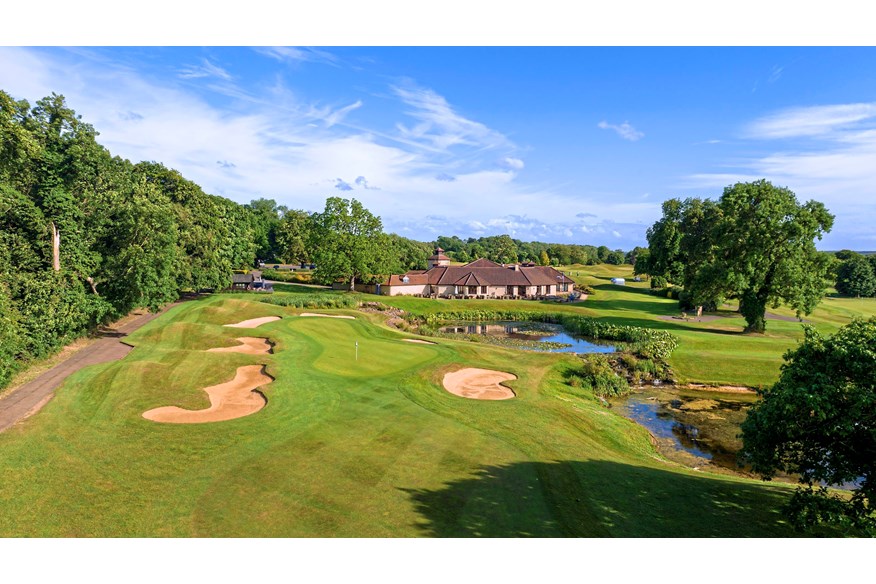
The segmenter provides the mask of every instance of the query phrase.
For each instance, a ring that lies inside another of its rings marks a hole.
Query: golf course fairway
[[[182,303],[127,338],[136,348],[121,361],[89,367],[71,376],[43,410],[0,435],[0,537],[360,537],[761,536],[792,536],[778,509],[792,491],[788,486],[702,473],[663,461],[655,452],[644,429],[610,411],[591,395],[566,384],[564,376],[578,365],[574,356],[528,352],[475,343],[441,340],[435,344],[404,342],[405,334],[382,326],[380,316],[348,310],[323,312],[355,318],[297,318],[298,311],[231,295],[218,295]],[[260,365],[274,381],[262,387],[266,407],[246,417],[205,424],[161,424],[144,419],[141,413],[164,405],[199,411],[211,407],[203,388],[227,382],[240,367]],[[441,386],[444,375],[467,367],[505,372],[517,377],[504,383],[514,391],[514,399],[485,401],[454,396]],[[269,316],[282,317],[247,330],[245,335],[269,340],[273,353],[210,352],[211,348],[237,346],[241,330],[223,325]]]

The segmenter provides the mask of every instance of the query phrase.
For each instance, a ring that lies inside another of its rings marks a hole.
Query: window
[[[481,293],[482,295],[486,295],[487,293],[487,286],[481,286]]]
[[[518,295],[523,296],[525,296],[527,293],[526,286],[518,286]]]
[[[512,286],[506,286],[506,295],[514,295],[514,287]]]
[[[477,293],[477,286],[468,286],[468,294],[471,295],[476,295]]]

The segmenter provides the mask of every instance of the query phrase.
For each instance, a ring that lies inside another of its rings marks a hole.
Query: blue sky
[[[716,197],[734,181],[764,178],[793,190],[800,200],[821,200],[837,217],[835,228],[818,246],[823,249],[876,250],[876,48],[451,47],[322,47],[38,48],[0,47],[0,89],[32,102],[54,91],[66,95],[69,104],[101,133],[99,141],[114,153],[135,161],[156,159],[212,192],[242,202],[265,196],[295,209],[320,210],[327,196],[355,197],[383,219],[386,229],[421,241],[452,233],[464,237],[508,233],[519,239],[602,245],[625,249],[645,244],[645,229],[660,216],[660,202],[671,197]]]

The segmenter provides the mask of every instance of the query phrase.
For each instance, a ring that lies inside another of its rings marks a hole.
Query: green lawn
[[[379,325],[379,315],[335,311],[356,316],[355,320],[295,317],[296,311],[253,301],[252,295],[218,295],[181,304],[128,338],[137,346],[123,361],[87,368],[72,376],[43,410],[0,436],[0,536],[376,536],[790,536],[778,510],[790,487],[696,472],[665,462],[655,454],[646,431],[564,383],[564,374],[577,365],[572,356],[523,352],[480,344],[440,340],[433,346],[401,342],[402,334]],[[254,415],[226,422],[194,425],[159,424],[142,419],[141,412],[159,406],[206,407],[207,397],[199,388],[231,379],[237,366],[262,363],[276,380],[264,388],[268,406]],[[439,383],[445,371],[465,365],[509,371],[519,377],[509,384],[519,397],[501,402],[474,401],[448,394]],[[205,352],[205,348],[233,344],[236,336],[266,336],[276,343],[275,354],[255,356]],[[600,289],[602,309],[619,318],[636,293]],[[285,317],[252,330],[224,328],[220,325],[269,314]],[[596,302],[586,308],[565,306],[567,310],[598,311]],[[630,310],[636,320],[649,320],[639,311]]]
[[[582,303],[560,304],[549,302],[495,300],[435,300],[401,297],[380,297],[380,301],[419,314],[425,314],[460,308],[509,309],[568,312],[604,319],[615,323],[669,330],[680,338],[680,345],[669,360],[679,382],[757,386],[769,385],[777,380],[784,353],[795,346],[802,338],[802,325],[798,321],[768,320],[766,334],[743,334],[745,320],[732,310],[721,311],[722,318],[701,322],[671,318],[681,316],[677,301],[650,295],[649,282],[634,282],[631,265],[618,266],[605,264],[592,266],[561,266],[576,282],[592,286],[597,291]],[[831,334],[855,317],[876,317],[876,299],[862,299],[829,297],[823,300],[813,314],[803,318],[824,333]],[[786,317],[794,317],[794,311],[781,307],[770,312]],[[626,286],[614,286],[610,281],[614,277],[626,278]]]

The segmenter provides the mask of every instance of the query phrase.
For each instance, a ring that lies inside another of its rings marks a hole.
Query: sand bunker
[[[474,368],[466,368],[445,375],[443,381],[444,388],[451,393],[466,398],[486,400],[503,400],[515,397],[515,393],[509,388],[500,385],[501,382],[518,379],[515,375],[498,371]]]
[[[233,380],[222,384],[204,388],[209,397],[211,405],[208,409],[192,411],[173,406],[160,407],[144,412],[143,417],[151,421],[169,423],[199,423],[225,421],[253,414],[263,408],[268,403],[263,394],[253,390],[272,382],[273,378],[263,372],[264,365],[251,365],[239,367]]]
[[[402,341],[406,342],[422,344],[431,345],[435,345],[436,343],[419,339],[402,339]]]
[[[242,344],[236,346],[228,347],[214,348],[208,349],[208,352],[229,352],[256,355],[254,354],[267,354],[271,352],[272,346],[267,339],[255,337],[240,337],[235,340],[242,342]]]
[[[302,313],[298,316],[305,317],[321,317],[343,319],[355,319],[355,317],[347,315],[334,315],[314,313]]]
[[[255,328],[265,323],[280,320],[280,317],[276,316],[270,316],[264,317],[256,318],[245,320],[235,324],[228,324],[224,325],[225,327],[240,328]]]

